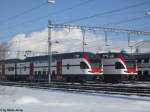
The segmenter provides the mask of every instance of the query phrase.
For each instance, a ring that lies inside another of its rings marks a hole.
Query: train
[[[137,71],[138,73],[137,63],[136,58],[131,55],[126,53],[114,52],[110,52],[106,53],[96,54],[100,56],[103,64],[103,71],[104,71],[103,73],[104,81],[109,82],[118,82],[130,80],[137,80],[138,76]]]
[[[51,81],[55,81],[76,82],[85,82],[89,81],[108,82],[119,82],[127,80],[137,80],[138,78],[138,70],[137,61],[136,57],[126,53],[113,52],[103,53],[81,52],[74,52],[70,53],[61,53],[53,54],[52,56],[51,71]],[[49,56],[47,55],[43,55],[45,56],[40,56],[28,57],[22,60],[20,59],[13,59],[1,60],[0,63],[0,80],[11,81],[20,81],[41,82],[48,82],[49,78],[49,68],[48,70],[49,64]]]
[[[136,53],[132,55],[136,58],[138,66],[138,76],[140,81],[150,81],[150,53]]]
[[[89,52],[73,52],[71,53],[66,53],[54,54],[52,55],[51,72],[51,81],[76,81],[83,82],[93,80],[100,80],[102,76],[103,72],[103,68],[102,65],[101,60],[96,54]],[[47,55],[43,56],[40,56],[28,57],[22,60],[18,59],[14,59],[2,60],[0,62],[0,80],[13,81],[23,81],[42,82],[47,82],[49,78],[48,74],[49,74],[48,64],[49,56]]]

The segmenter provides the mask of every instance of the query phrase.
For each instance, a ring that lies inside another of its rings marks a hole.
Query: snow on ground
[[[150,98],[146,97],[132,96],[128,96],[108,95],[101,94],[99,95],[94,95],[79,93],[64,92],[60,91],[46,90],[30,89],[26,88],[16,87],[0,86],[0,112],[1,112],[2,109],[21,109],[25,112],[150,112]]]

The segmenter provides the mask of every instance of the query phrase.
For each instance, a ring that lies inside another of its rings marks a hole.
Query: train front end
[[[102,58],[103,67],[104,81],[109,82],[119,82],[129,80],[135,80],[137,76],[137,67],[136,60],[133,58],[134,57],[128,54],[124,53],[108,52],[110,53],[103,53],[98,55]]]
[[[88,66],[90,68],[86,69],[85,68],[86,79],[89,80],[95,81],[98,80],[103,80],[103,64],[102,66],[101,60],[98,55],[91,53],[87,53],[87,52],[83,54],[83,59]]]
[[[119,73],[126,78],[123,80],[136,80],[137,78],[137,70],[138,72],[137,67],[137,62],[135,58],[130,54],[124,53],[118,53],[117,52],[116,57],[118,60],[119,61],[120,60],[121,65],[122,63],[122,71]]]
[[[135,59],[131,58],[130,59],[126,59],[125,62],[127,70],[125,72],[127,73],[128,79],[129,80],[137,80],[137,75],[138,75],[137,71],[138,71],[137,65],[137,61]]]

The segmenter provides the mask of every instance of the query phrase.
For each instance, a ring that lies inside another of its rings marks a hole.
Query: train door
[[[2,64],[2,80],[5,80],[6,79],[5,72],[5,64]]]
[[[62,80],[62,60],[58,60],[60,61],[57,61],[56,68],[57,71],[56,76],[56,80]]]
[[[33,81],[33,75],[34,67],[33,63],[30,63],[30,69],[29,80],[32,81]]]

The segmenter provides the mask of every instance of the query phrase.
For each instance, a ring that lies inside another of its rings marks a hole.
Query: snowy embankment
[[[0,111],[6,109],[19,109],[24,111],[22,112],[150,112],[150,98],[146,97],[133,96],[103,95],[89,95],[77,93],[70,93],[58,91],[46,90],[28,89],[26,88],[16,87],[0,86]]]

